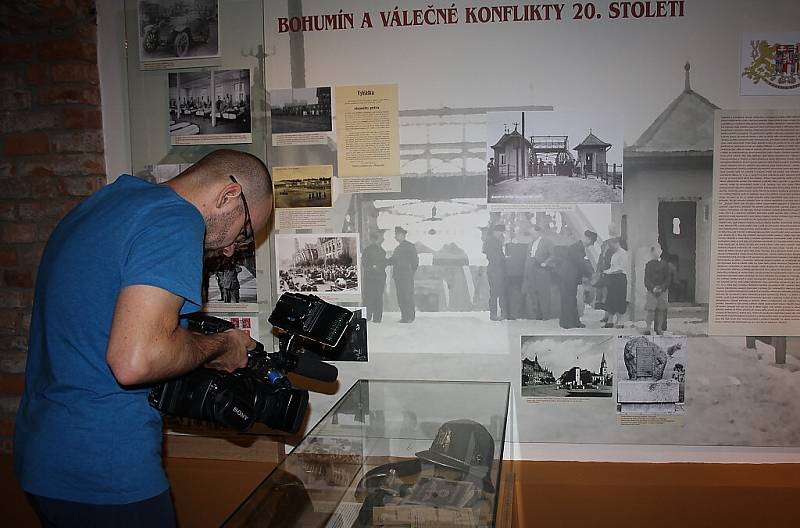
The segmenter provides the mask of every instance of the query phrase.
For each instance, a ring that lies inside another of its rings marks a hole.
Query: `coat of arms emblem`
[[[800,87],[800,43],[789,44],[771,43],[765,40],[751,40],[751,62],[743,71],[742,76],[748,78],[755,84],[762,82],[772,87],[780,89],[794,89]]]

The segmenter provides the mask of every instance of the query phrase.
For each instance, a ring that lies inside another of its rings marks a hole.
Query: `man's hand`
[[[248,360],[248,351],[253,350],[257,343],[250,337],[248,332],[237,329],[230,329],[223,333],[227,339],[228,345],[225,351],[219,356],[207,362],[204,366],[218,370],[229,372],[246,367]]]

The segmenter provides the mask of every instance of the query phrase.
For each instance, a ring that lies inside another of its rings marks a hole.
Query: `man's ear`
[[[221,188],[217,196],[216,205],[217,208],[223,208],[234,201],[238,201],[241,193],[241,187],[238,183],[230,182]]]

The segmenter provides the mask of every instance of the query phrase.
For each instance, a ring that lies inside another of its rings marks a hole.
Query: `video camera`
[[[270,353],[265,352],[263,344],[259,343],[248,354],[248,366],[229,373],[207,368],[199,368],[189,373],[154,386],[149,395],[149,404],[165,414],[210,421],[238,430],[247,430],[257,421],[271,428],[294,433],[301,427],[308,403],[308,391],[292,386],[285,374],[293,371],[300,375],[325,382],[335,381],[338,375],[337,369],[303,347],[304,340],[321,345],[323,349],[336,346],[348,330],[353,314],[350,310],[327,303],[313,295],[284,292],[268,320],[273,326],[285,332],[279,335],[279,351]],[[212,334],[235,328],[231,322],[199,312],[184,316],[190,330],[205,334]]]

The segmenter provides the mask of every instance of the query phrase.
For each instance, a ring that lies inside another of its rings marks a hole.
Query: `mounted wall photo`
[[[276,271],[277,289],[279,293],[288,292],[310,293],[332,302],[336,300],[357,301],[361,292],[359,264],[360,256],[358,235],[353,233],[337,233],[333,234],[275,234]]]
[[[184,61],[190,59],[200,59],[215,58],[220,56],[218,0],[138,0],[139,57],[143,69],[155,69],[163,66],[157,63],[165,63],[164,67],[171,66],[173,61]]]
[[[229,70],[169,73],[169,132],[171,145],[203,145],[252,143],[250,94],[251,90],[251,72],[247,69]]]
[[[621,114],[606,112],[552,112],[491,112],[487,114],[487,202],[493,204],[619,203],[623,200],[623,123]]]

